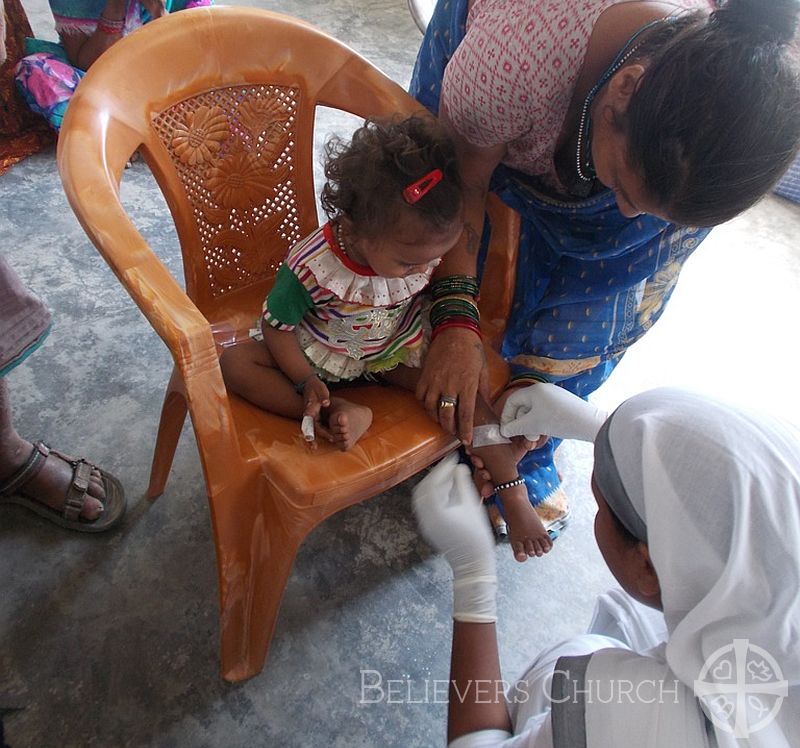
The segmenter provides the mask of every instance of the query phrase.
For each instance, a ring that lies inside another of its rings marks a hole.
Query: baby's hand
[[[330,406],[330,394],[328,389],[324,382],[317,376],[313,375],[306,382],[303,389],[304,405],[303,417],[309,416],[314,419],[315,430],[316,434],[324,437],[330,442],[333,438],[329,431],[321,422],[321,410]]]
[[[317,376],[313,374],[306,382],[303,389],[304,405],[304,410],[303,415],[313,417],[315,421],[319,421],[321,408],[330,406],[330,394],[328,389],[324,382]]]

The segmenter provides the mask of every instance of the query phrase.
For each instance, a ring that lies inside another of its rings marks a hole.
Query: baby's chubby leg
[[[305,396],[297,392],[292,382],[279,368],[266,345],[260,341],[250,340],[224,350],[220,360],[220,364],[227,389],[263,409],[281,416],[300,420],[308,410],[311,400],[310,385],[306,386]],[[317,404],[319,422],[315,430],[317,435],[323,437],[344,451],[350,449],[365,433],[372,421],[372,411],[368,407],[350,402],[340,397],[330,397],[329,403]],[[316,386],[321,387],[327,397],[327,389],[316,379]]]
[[[263,409],[276,414],[298,420],[302,418],[305,406],[303,396],[296,391],[292,382],[278,367],[264,342],[251,339],[225,349],[220,357],[220,366],[227,389]]]
[[[536,512],[530,503],[525,483],[503,489],[500,494],[509,528],[510,540],[515,559],[520,562],[525,562],[529,556],[542,556],[552,548],[552,541]],[[518,477],[517,461],[519,455],[512,444],[500,444],[473,448],[473,453],[481,458],[495,485],[511,482]],[[479,395],[476,402],[475,425],[479,426],[499,422],[490,405]]]

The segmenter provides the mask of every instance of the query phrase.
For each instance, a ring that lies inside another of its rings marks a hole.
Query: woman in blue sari
[[[118,40],[146,23],[167,13],[192,7],[211,5],[211,0],[109,0],[50,0],[60,44],[30,38],[26,42],[26,56],[21,59],[16,68],[16,81],[18,89],[32,110],[44,117],[54,129],[59,130],[68,104],[76,87],[88,68],[101,54]]]
[[[490,189],[522,217],[514,301],[501,352],[514,374],[497,406],[499,411],[514,385],[551,381],[584,398],[606,380],[627,349],[657,321],[676,283],[682,265],[714,225],[733,217],[765,194],[791,162],[800,142],[800,97],[797,70],[789,52],[796,26],[797,4],[791,0],[731,0],[718,10],[710,0],[674,0],[673,4],[612,0],[530,0],[440,0],[428,27],[411,81],[411,94],[442,120],[458,146],[464,180],[469,189],[463,237],[442,263],[434,283],[465,301],[475,297],[488,230],[484,223],[484,203]],[[456,310],[455,321],[434,338],[417,392],[432,417],[468,443],[472,435],[472,405],[484,368],[477,327]],[[556,439],[524,455],[517,468],[542,519],[564,520],[569,511],[553,461]],[[493,475],[494,484],[513,482],[518,475]]]

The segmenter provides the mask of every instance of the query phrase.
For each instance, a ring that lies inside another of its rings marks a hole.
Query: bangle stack
[[[438,334],[446,329],[458,327],[472,331],[482,339],[480,328],[480,315],[477,303],[479,291],[477,280],[474,276],[459,275],[446,277],[433,283],[430,290],[433,301],[430,310],[430,320],[432,331],[431,340],[435,339]]]
[[[431,285],[430,291],[433,298],[437,299],[450,294],[465,294],[477,299],[479,295],[479,288],[476,276],[458,275],[454,275],[435,280]]]
[[[123,19],[114,20],[108,19],[101,14],[97,24],[97,31],[104,34],[110,35],[114,35],[123,33],[125,24],[125,20]]]
[[[540,383],[548,383],[551,381],[543,375],[528,371],[512,375],[506,388],[507,389],[514,387],[525,385],[530,385]]]

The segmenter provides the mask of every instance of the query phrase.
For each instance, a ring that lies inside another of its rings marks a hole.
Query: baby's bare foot
[[[371,425],[373,413],[369,407],[358,404],[333,396],[328,413],[328,428],[333,438],[333,443],[343,451],[347,451],[354,446]]]
[[[553,543],[541,520],[529,501],[524,485],[522,490],[512,495],[503,495],[502,500],[507,520],[511,547],[516,561],[523,562],[534,556],[540,557],[551,550]],[[510,489],[503,494],[513,494]]]
[[[490,472],[486,467],[484,456],[487,448],[468,450],[473,467],[473,479],[482,499],[489,498],[494,492],[494,485]],[[518,464],[528,451],[540,447],[547,440],[547,436],[538,442],[532,442],[522,437],[514,437],[506,448],[514,464]]]

